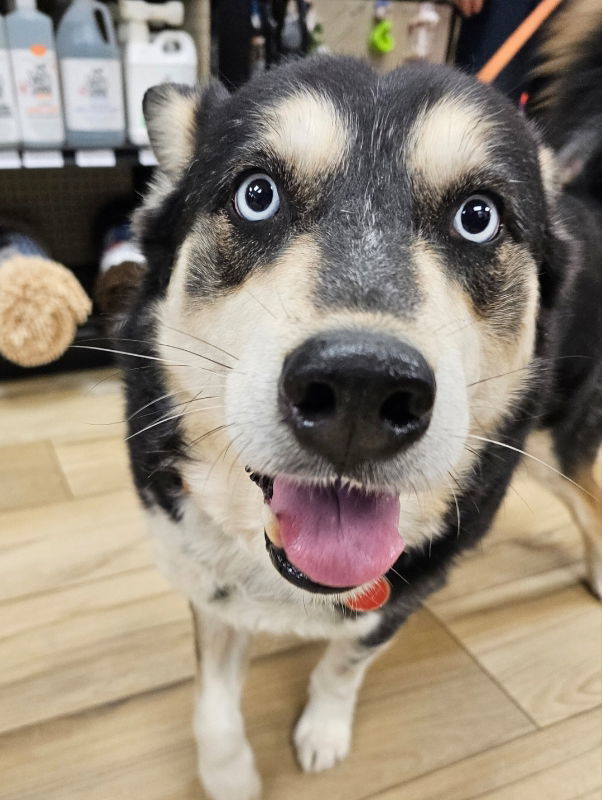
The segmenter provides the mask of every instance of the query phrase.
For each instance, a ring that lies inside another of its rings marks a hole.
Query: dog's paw
[[[212,800],[259,800],[261,793],[261,781],[256,769],[253,754],[249,746],[244,746],[237,753],[216,761],[210,761],[199,755],[199,776],[208,798]]]
[[[331,768],[346,757],[350,749],[352,728],[352,721],[347,714],[342,714],[335,709],[310,701],[306,707],[296,726],[294,734],[294,741],[299,763],[304,772],[320,772]]]

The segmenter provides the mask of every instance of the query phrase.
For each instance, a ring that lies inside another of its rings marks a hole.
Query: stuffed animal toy
[[[58,359],[74,340],[78,324],[84,324],[93,305],[71,270],[52,260],[44,248],[24,226],[0,222],[0,355],[18,365],[25,367],[41,366]]]
[[[130,297],[139,285],[146,268],[146,262],[134,241],[129,224],[125,219],[106,229],[102,239],[102,251],[99,271],[94,290],[94,299],[100,311],[108,317],[113,318],[126,310]]]

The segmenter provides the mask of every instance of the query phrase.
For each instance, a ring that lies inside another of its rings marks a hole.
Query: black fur
[[[584,40],[572,49],[570,67],[561,75],[545,69],[545,77],[535,81],[529,104],[530,113],[537,121],[546,139],[557,154],[562,167],[570,173],[570,189],[580,195],[602,201],[602,50],[602,7],[597,12],[597,20],[590,15],[591,29],[586,32]],[[561,8],[559,21],[562,25],[562,14],[582,14],[579,0],[567,0]],[[545,103],[540,102],[542,93],[551,83],[554,88],[554,96]],[[554,53],[553,27],[546,37],[552,39],[549,43]]]
[[[179,501],[182,493],[182,480],[176,465],[186,457],[186,448],[175,420],[162,421],[175,413],[174,400],[166,397],[158,402],[153,402],[167,394],[167,389],[161,369],[153,359],[158,358],[158,354],[152,343],[154,335],[154,325],[149,318],[145,296],[143,292],[137,297],[115,343],[117,349],[139,354],[139,356],[120,356],[125,389],[129,455],[132,473],[137,491],[144,505],[149,508],[157,504],[173,521],[180,519]]]
[[[568,273],[559,295],[553,297],[553,313],[548,324],[547,336],[555,341],[555,356],[551,392],[546,404],[545,426],[552,431],[556,453],[563,473],[577,478],[581,469],[592,464],[602,441],[602,72],[602,7],[587,19],[592,23],[583,40],[571,53],[571,65],[560,75],[547,73],[556,90],[554,96],[542,105],[539,94],[548,87],[546,81],[537,85],[531,100],[532,115],[549,145],[558,153],[561,170],[566,182],[557,212],[558,219],[565,232],[558,244],[565,252],[563,265]],[[561,9],[561,14],[582,14],[579,0],[571,0]],[[547,33],[549,50],[554,56],[555,40]],[[549,299],[544,285],[544,300]]]

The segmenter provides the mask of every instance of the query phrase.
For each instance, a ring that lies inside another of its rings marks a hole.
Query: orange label
[[[46,52],[46,47],[43,45],[32,45],[30,49],[33,54],[37,56],[41,56],[45,54]]]

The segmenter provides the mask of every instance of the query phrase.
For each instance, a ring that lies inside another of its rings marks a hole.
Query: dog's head
[[[366,584],[389,570],[406,544],[413,548],[436,535],[456,489],[469,475],[484,439],[494,435],[521,392],[534,353],[546,227],[546,200],[537,145],[525,122],[497,93],[445,67],[411,66],[382,76],[351,59],[319,58],[302,61],[264,75],[230,96],[216,84],[201,92],[168,85],[151,91],[144,102],[148,128],[162,170],[136,219],[150,268],[144,292],[155,315],[156,349],[176,401],[186,448],[185,477],[208,513],[230,533],[259,537],[265,524],[275,565],[290,581],[321,592]],[[245,466],[263,491],[249,482]]]

